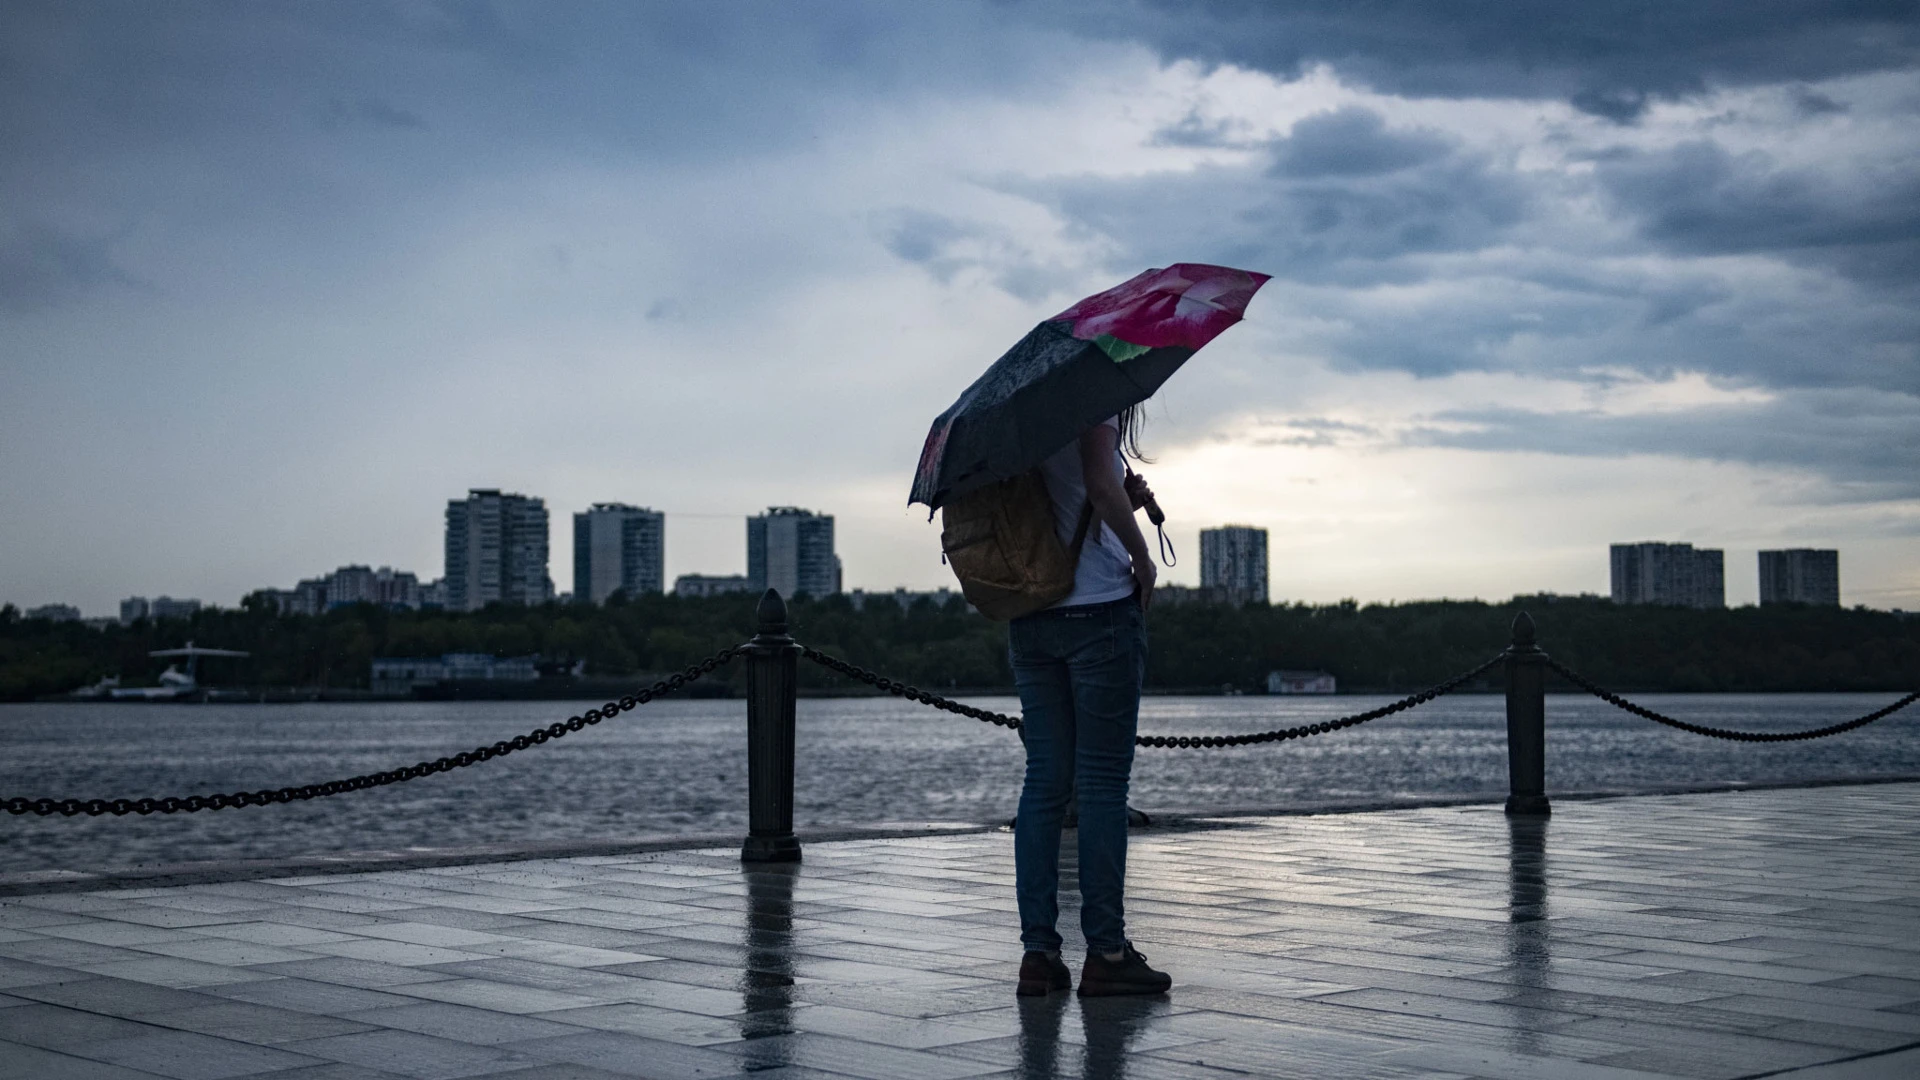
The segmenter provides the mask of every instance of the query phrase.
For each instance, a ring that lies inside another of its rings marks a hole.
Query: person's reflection
[[[746,958],[739,985],[744,1012],[737,1018],[742,1039],[747,1040],[745,1059],[748,1072],[790,1065],[784,1040],[763,1041],[765,1037],[792,1034],[794,968],[792,952],[793,889],[801,867],[797,864],[764,864],[745,872],[747,899],[743,936]]]
[[[1085,1080],[1126,1080],[1130,1049],[1155,1018],[1170,1014],[1171,1006],[1164,994],[1140,997],[1082,998],[1080,1004],[1086,1042],[1081,1077]]]
[[[1021,1029],[1018,1042],[1019,1060],[1015,1074],[1024,1080],[1126,1080],[1131,1048],[1156,1018],[1171,1014],[1171,1003],[1163,996],[1078,999],[1077,1007],[1071,1006],[1069,993],[1057,993],[1042,997],[1018,999]],[[1068,1042],[1064,1054],[1061,1033],[1063,1019],[1071,1007],[1080,1014],[1084,1041],[1077,1047]]]
[[[1545,998],[1550,991],[1551,957],[1551,924],[1549,916],[1548,861],[1546,853],[1547,817],[1509,816],[1509,920],[1507,926],[1508,979],[1514,990],[1508,999],[1521,1021],[1514,1027],[1516,1051],[1537,1052],[1540,1032],[1531,1021],[1544,1015]]]
[[[1051,1080],[1062,1075],[1058,1069],[1060,1053],[1059,1037],[1061,1022],[1070,996],[1065,993],[1055,993],[1044,996],[1017,998],[1020,1022],[1020,1032],[1018,1040],[1019,1061],[1017,1075],[1025,1080]]]

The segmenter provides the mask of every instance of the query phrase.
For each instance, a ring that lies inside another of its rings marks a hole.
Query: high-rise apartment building
[[[748,579],[750,587],[757,592],[771,587],[787,598],[802,593],[821,598],[841,591],[841,564],[834,551],[834,517],[823,515],[794,507],[772,507],[763,515],[747,518]]]
[[[664,589],[664,513],[618,503],[596,503],[587,511],[574,514],[574,601],[584,603],[602,604],[618,590],[633,597],[645,593],[661,593]]]
[[[1658,604],[1705,608],[1725,608],[1724,553],[1717,549],[1696,549],[1685,543],[1644,542],[1611,545],[1611,597],[1616,604]]]
[[[1838,607],[1840,603],[1839,588],[1838,551],[1829,549],[1789,549],[1758,552],[1759,586],[1759,601],[1761,605],[1797,603]]]
[[[527,605],[543,603],[553,598],[553,587],[548,572],[548,515],[543,500],[491,489],[472,489],[466,499],[449,501],[446,511],[445,554],[446,607],[456,611],[474,611],[494,602]]]
[[[1213,590],[1228,603],[1239,605],[1251,602],[1266,603],[1269,599],[1268,574],[1268,535],[1265,529],[1248,526],[1230,525],[1200,531],[1201,589]]]

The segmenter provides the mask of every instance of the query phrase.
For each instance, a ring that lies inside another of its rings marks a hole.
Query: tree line
[[[1273,669],[1328,671],[1345,691],[1412,691],[1472,668],[1506,646],[1513,615],[1527,609],[1538,625],[1541,648],[1603,685],[1638,691],[1902,691],[1920,688],[1920,619],[1875,610],[1791,606],[1713,610],[1616,605],[1602,598],[1538,595],[1496,603],[1445,600],[1387,604],[1162,605],[1151,612],[1148,687],[1160,691],[1261,691]],[[164,664],[146,654],[186,643],[248,651],[249,659],[208,661],[201,674],[210,686],[364,689],[374,657],[433,657],[457,651],[584,661],[588,676],[639,679],[683,668],[754,634],[756,598],[740,595],[707,598],[649,595],[594,605],[496,606],[474,614],[348,606],[317,616],[282,616],[254,599],[235,609],[204,609],[193,617],[104,626],[23,618],[12,605],[0,609],[0,700],[19,701],[65,692],[115,674],[131,685],[152,681]],[[904,607],[883,596],[858,609],[839,595],[791,601],[792,634],[802,642],[897,679],[932,689],[990,690],[1011,687],[1004,627],[974,614],[956,598],[942,605],[925,596]],[[848,687],[849,680],[803,662],[802,685],[821,691]],[[739,664],[714,676],[738,690]]]

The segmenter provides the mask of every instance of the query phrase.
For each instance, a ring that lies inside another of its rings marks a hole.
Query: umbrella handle
[[[1154,498],[1150,496],[1143,503],[1142,507],[1147,513],[1150,523],[1157,529],[1161,559],[1164,564],[1170,567],[1177,565],[1177,558],[1170,540],[1163,529],[1167,517]],[[1129,478],[1136,475],[1129,465],[1123,460],[1122,464]]]

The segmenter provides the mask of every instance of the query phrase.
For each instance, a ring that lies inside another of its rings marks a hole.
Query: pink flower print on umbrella
[[[1181,347],[1196,351],[1242,318],[1246,305],[1270,275],[1219,266],[1183,263],[1145,272],[1116,287],[1078,302],[1049,321],[1070,321],[1072,337],[1097,342],[1104,337],[1136,348],[1122,351],[1135,355],[1153,347]],[[1114,355],[1116,361],[1131,357]]]

